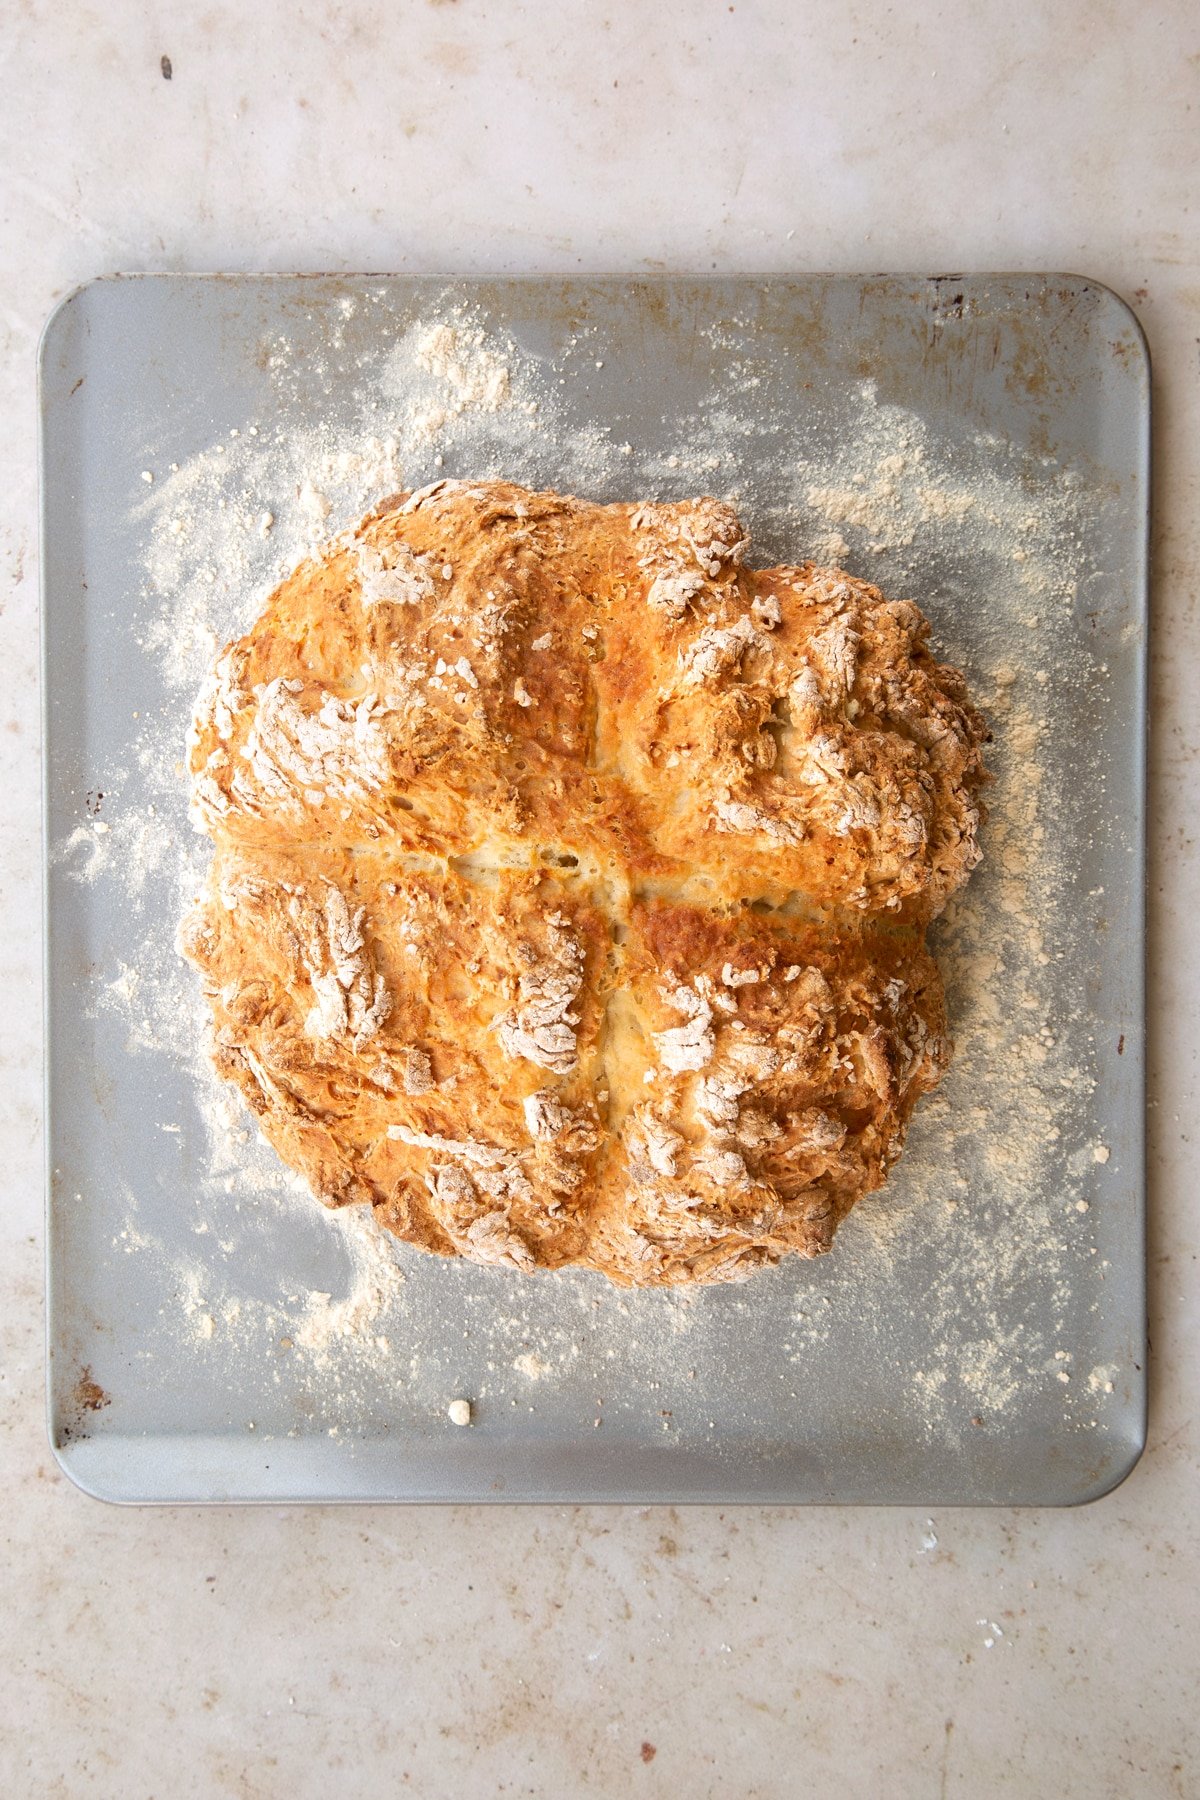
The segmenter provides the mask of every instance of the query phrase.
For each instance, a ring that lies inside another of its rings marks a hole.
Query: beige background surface
[[[1200,121],[1200,17],[1193,6],[828,4],[440,3],[383,5],[63,5],[0,3],[0,961],[0,1154],[5,1172],[2,1257],[0,1791],[6,1796],[568,1796],[1121,1796],[1200,1794],[1196,1329],[1196,845],[1200,544],[1200,248],[1193,214]],[[1150,1451],[1125,1487],[1088,1510],[1065,1513],[621,1509],[114,1511],[81,1497],[56,1471],[42,1430],[37,613],[34,350],[42,319],[64,290],[98,272],[134,268],[623,269],[1070,268],[1109,282],[1136,304],[1155,354],[1157,491],[1152,787],[1151,1277],[1154,1393]]]

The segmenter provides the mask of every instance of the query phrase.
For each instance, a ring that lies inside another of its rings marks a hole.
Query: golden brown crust
[[[833,569],[747,570],[737,515],[720,502],[605,507],[503,484],[441,483],[389,502],[279,587],[250,634],[226,648],[197,710],[190,755],[196,822],[218,842],[209,889],[186,925],[184,949],[205,975],[219,1072],[238,1082],[271,1142],[329,1204],[368,1200],[391,1230],[432,1250],[527,1268],[588,1264],[625,1283],[734,1279],[790,1250],[818,1254],[854,1201],[886,1178],[918,1095],[936,1084],[948,1058],[940,984],[922,930],[975,863],[983,728],[956,673],[931,658],[922,614]]]

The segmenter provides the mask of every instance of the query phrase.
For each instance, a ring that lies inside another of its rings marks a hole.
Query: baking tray
[[[149,275],[100,280],[70,295],[46,326],[40,360],[45,729],[49,1416],[55,1454],[87,1492],[121,1501],[441,1500],[1074,1503],[1104,1494],[1134,1466],[1144,1439],[1143,844],[1149,393],[1147,348],[1126,305],[1094,281],[1059,275],[527,280]],[[995,729],[993,818],[966,902],[936,929],[960,1057],[938,1097],[924,1105],[887,1191],[852,1214],[830,1258],[784,1266],[742,1288],[624,1294],[583,1273],[534,1280],[399,1251],[394,1262],[289,1187],[235,1117],[218,1146],[194,1046],[200,1013],[163,956],[201,847],[188,836],[179,771],[189,698],[179,669],[203,638],[205,593],[248,620],[272,583],[257,540],[286,552],[300,509],[323,531],[347,522],[352,488],[493,472],[615,499],[712,491],[736,496],[762,562],[828,556],[925,606],[939,645],[966,667]],[[220,454],[237,464],[239,537],[217,531]],[[295,481],[298,442],[326,484]],[[473,1400],[470,1429],[448,1422],[448,1400]],[[163,553],[173,529],[194,547],[190,561]],[[256,485],[266,497],[256,537],[246,510]]]

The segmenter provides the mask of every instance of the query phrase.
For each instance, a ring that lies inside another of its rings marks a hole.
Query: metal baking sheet
[[[511,280],[153,275],[103,279],[71,295],[48,322],[41,353],[47,950],[46,977],[50,1436],[65,1470],[90,1493],[121,1501],[439,1500],[1071,1503],[1102,1495],[1132,1468],[1144,1441],[1142,831],[1149,401],[1148,354],[1129,309],[1103,286],[1072,276]],[[347,438],[388,434],[388,370],[418,323],[451,316],[471,326],[461,345],[503,344],[515,384],[494,416],[407,433],[404,481],[493,472],[613,498],[731,492],[751,525],[757,561],[801,560],[809,546],[925,606],[940,644],[984,687],[1006,782],[971,889],[968,955],[953,917],[933,935],[946,954],[952,1025],[968,1047],[936,1100],[924,1106],[886,1195],[857,1209],[828,1259],[793,1262],[736,1289],[623,1293],[584,1273],[531,1280],[399,1251],[402,1284],[362,1335],[325,1333],[319,1358],[299,1353],[288,1308],[339,1305],[355,1277],[343,1223],[227,1164],[216,1179],[194,1061],[145,1040],[112,995],[152,983],[177,917],[185,826],[182,782],[138,753],[148,719],[181,757],[188,700],[165,679],[161,622],[173,600],[146,572],[148,483],[254,431],[266,442],[325,423]],[[129,820],[154,850],[133,901],[122,857]],[[988,1061],[986,1030],[1010,1049],[1019,1007],[1024,1074]],[[475,1406],[469,1430],[448,1423],[446,1402],[462,1394]],[[1058,873],[1019,914],[1042,857]],[[1030,579],[1051,515],[1050,578]],[[512,435],[517,402],[537,427]]]

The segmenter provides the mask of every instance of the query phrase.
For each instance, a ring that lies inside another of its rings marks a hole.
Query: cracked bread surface
[[[224,649],[196,709],[189,749],[194,822],[216,842],[209,880],[181,930],[212,1007],[214,1064],[239,1087],[273,1146],[327,1204],[368,1203],[388,1229],[429,1250],[529,1270],[581,1264],[636,1285],[739,1279],[791,1252],[821,1253],[852,1204],[886,1179],[918,1097],[938,1082],[949,1058],[943,995],[924,929],[977,862],[984,730],[957,672],[933,660],[922,613],[839,571],[808,565],[754,571],[737,513],[718,500],[607,506],[499,482],[445,482],[391,499],[281,583],[250,632]]]

